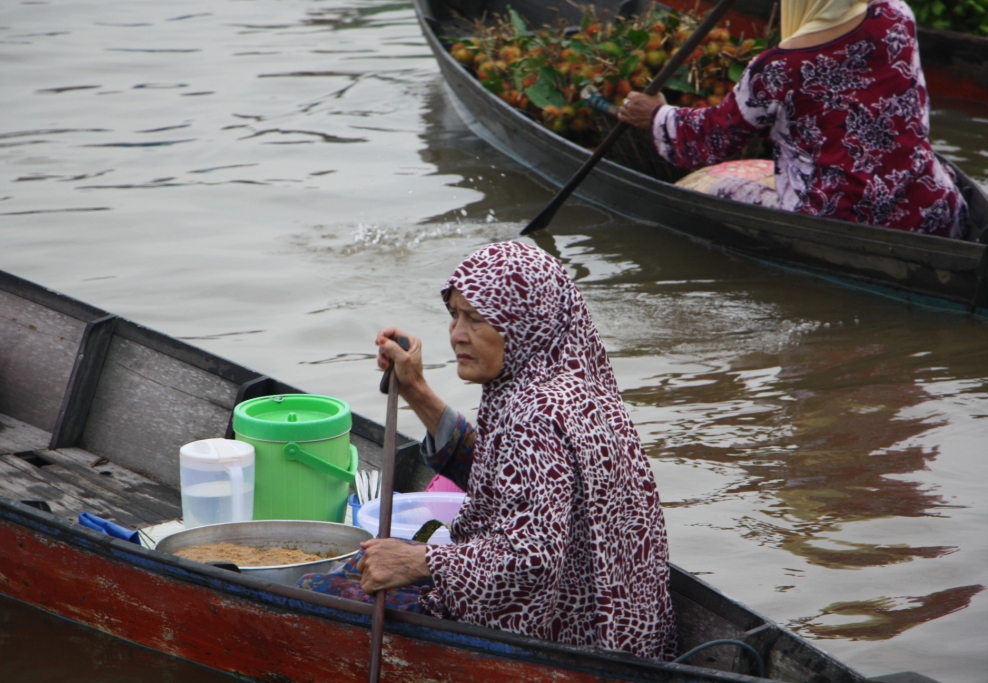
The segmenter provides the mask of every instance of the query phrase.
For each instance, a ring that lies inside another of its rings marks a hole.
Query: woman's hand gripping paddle
[[[381,472],[379,538],[389,538],[391,525],[396,447],[398,390],[398,376],[394,371],[393,359],[383,376],[380,386],[381,391],[388,394]],[[372,617],[371,642],[371,649],[368,679],[370,683],[378,683],[380,677],[386,590],[378,590],[375,595]],[[403,350],[409,350],[409,340],[405,337],[399,337],[396,341]]]
[[[599,161],[610,149],[627,128],[628,124],[620,121],[611,131],[590,157],[569,181],[540,213],[521,231],[520,235],[527,235],[548,226],[557,211]],[[694,32],[667,62],[663,68],[652,80],[643,92],[647,95],[655,95],[693,52],[703,39],[716,25],[736,0],[720,0]]]

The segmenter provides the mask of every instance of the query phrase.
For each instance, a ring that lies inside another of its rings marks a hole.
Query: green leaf
[[[622,78],[628,79],[637,67],[640,60],[639,55],[632,55],[623,61],[619,69]]]
[[[598,46],[598,50],[615,57],[621,57],[624,55],[624,51],[615,43],[611,41],[605,41]]]
[[[539,79],[556,88],[562,88],[565,84],[565,79],[562,73],[550,66],[543,66],[538,69]]]
[[[687,93],[696,93],[695,88],[685,80],[677,78],[671,78],[666,83],[663,89],[667,89]]]
[[[688,70],[686,67],[680,67],[673,76],[666,83],[663,87],[669,89],[681,92],[696,94],[698,92],[694,85],[687,80]]]
[[[516,37],[530,36],[531,34],[525,21],[518,12],[508,6],[508,10],[510,17],[512,26]]]
[[[636,46],[636,47],[641,48],[645,46],[649,39],[649,33],[643,30],[630,30],[627,36],[628,40]]]
[[[737,63],[732,63],[729,68],[728,75],[731,80],[736,83],[739,82],[743,73],[745,68],[743,64]]]
[[[591,18],[589,14],[584,14],[581,21],[581,31],[586,33],[587,28],[591,25]]]
[[[575,40],[570,42],[569,47],[575,52],[585,56],[594,56],[595,54],[593,47],[581,41]]]
[[[500,95],[503,90],[503,80],[497,77],[492,77],[480,82],[484,87],[495,95]]]
[[[526,95],[533,104],[540,109],[550,106],[562,107],[565,106],[565,99],[562,93],[545,80],[541,79],[524,91]]]

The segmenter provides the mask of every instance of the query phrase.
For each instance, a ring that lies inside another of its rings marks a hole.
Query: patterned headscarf
[[[783,41],[796,36],[828,29],[853,19],[867,10],[867,0],[781,0],[781,37]]]

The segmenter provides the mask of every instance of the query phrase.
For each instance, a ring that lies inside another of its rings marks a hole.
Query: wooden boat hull
[[[827,276],[916,303],[988,315],[988,258],[983,244],[801,215],[722,199],[684,189],[605,159],[598,164],[576,192],[580,197],[648,226],[665,227],[712,245],[761,260]],[[416,0],[415,5],[425,37],[436,57],[460,115],[476,134],[557,186],[562,186],[589,157],[591,152],[556,135],[491,94],[467,70],[451,58],[437,33],[450,17],[453,3],[440,0]],[[973,235],[988,237],[988,197],[971,181],[961,174],[971,208]],[[533,3],[522,0],[511,5],[523,15]],[[488,3],[473,3],[473,9],[478,15],[488,7]]]
[[[262,681],[366,681],[371,606],[278,585],[152,551],[47,516],[8,500],[0,500],[0,589],[10,597],[161,652]],[[585,659],[574,648],[542,647],[536,640],[497,636],[484,629],[436,629],[434,619],[401,613],[388,613],[388,634],[384,643],[384,674],[387,681],[621,681],[632,670],[636,680],[673,681],[743,681],[750,677],[697,671],[692,667],[625,664],[620,656]]]
[[[75,523],[79,512],[89,512],[137,529],[180,517],[177,453],[181,443],[225,433],[236,404],[253,396],[298,392],[293,388],[184,343],[0,271],[0,594],[140,645],[227,672],[274,683],[366,680],[371,605],[336,598],[203,564],[113,538]],[[618,653],[588,650],[426,616],[394,611],[388,613],[382,673],[387,681],[665,681],[750,681],[751,664],[734,645],[705,650],[697,666],[657,663]],[[718,638],[744,640],[765,659],[769,678],[792,682],[858,683],[863,677],[811,645],[683,571],[673,567],[672,590],[683,651]],[[418,459],[418,442],[399,434],[395,489],[422,490],[432,474]],[[350,440],[357,445],[363,469],[380,463],[383,427],[355,414]]]
[[[0,592],[12,598],[138,644],[223,671],[273,683],[366,680],[371,606],[281,585],[172,556],[109,537],[0,496]],[[718,681],[739,683],[767,680],[737,673],[677,664],[660,664],[617,653],[587,650],[400,611],[388,611],[384,653],[384,681],[502,682],[506,680],[561,683],[637,681],[685,682]],[[676,567],[672,580],[678,613],[705,613],[707,617],[691,621],[690,631],[680,635],[690,640],[733,637],[744,640],[765,653],[770,680],[854,683],[865,679],[790,633],[769,622]],[[707,661],[735,668],[734,653],[716,654]]]

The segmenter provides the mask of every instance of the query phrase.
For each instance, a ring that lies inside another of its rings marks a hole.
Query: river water
[[[552,196],[551,188],[476,138],[457,117],[407,1],[175,0],[167,3],[24,0],[5,4],[0,23],[0,267],[306,389],[347,399],[356,411],[383,422],[373,342],[376,329],[394,323],[424,338],[429,380],[450,403],[473,415],[480,391],[456,378],[438,289],[461,258],[489,241],[512,239]],[[988,504],[985,497],[988,400],[988,324],[914,307],[749,262],[660,231],[647,230],[573,200],[535,242],[563,259],[586,296],[653,464],[667,512],[672,561],[871,675],[911,669],[947,683],[988,681]],[[10,681],[222,681],[230,678],[74,626],[0,599],[0,668]],[[948,109],[934,100],[933,135],[939,149],[988,186],[988,117],[976,106]],[[410,410],[403,409],[399,428],[416,437],[422,432]]]

